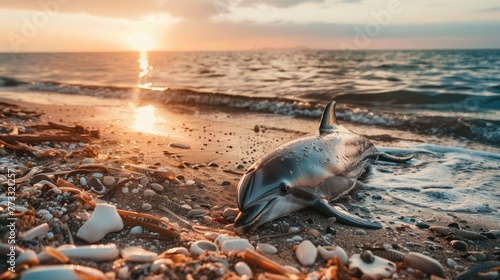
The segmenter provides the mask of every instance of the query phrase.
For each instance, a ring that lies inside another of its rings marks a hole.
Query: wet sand
[[[142,192],[136,194],[117,191],[111,201],[123,209],[141,211],[141,204],[146,201],[154,207],[148,213],[168,218],[181,226],[183,232],[178,239],[167,241],[148,239],[139,239],[130,234],[130,227],[126,226],[122,231],[108,235],[98,244],[115,243],[121,248],[140,244],[146,249],[160,253],[169,248],[180,246],[188,248],[193,241],[203,239],[203,235],[192,230],[189,225],[158,209],[157,205],[166,204],[171,210],[191,223],[221,229],[226,225],[213,220],[222,219],[223,209],[236,207],[236,187],[240,177],[253,162],[278,145],[317,129],[318,122],[314,121],[274,115],[219,110],[215,108],[193,108],[172,104],[154,104],[156,123],[150,127],[152,119],[138,119],[134,109],[149,104],[134,104],[127,101],[42,93],[23,94],[2,92],[0,100],[43,112],[40,123],[51,121],[67,125],[79,124],[100,130],[104,141],[97,143],[101,154],[110,153],[111,157],[119,157],[149,166],[169,167],[178,175],[177,183],[168,185],[165,191],[152,198],[143,197]],[[313,210],[305,210],[267,224],[249,233],[246,238],[272,244],[278,248],[278,254],[266,256],[280,264],[294,266],[307,273],[325,267],[326,261],[319,258],[312,267],[303,267],[297,262],[293,249],[299,242],[287,240],[294,235],[270,238],[265,237],[287,232],[290,227],[298,227],[307,231],[296,234],[303,239],[312,239],[317,246],[322,244],[310,230],[316,230],[323,236],[327,236],[327,229],[331,234],[327,238],[330,245],[338,245],[345,249],[348,255],[362,252],[363,248],[378,248],[388,244],[402,252],[423,252],[438,260],[446,268],[447,278],[479,262],[463,258],[464,252],[454,250],[444,238],[438,237],[427,229],[414,226],[420,220],[431,226],[445,226],[453,222],[474,232],[482,232],[499,228],[498,220],[476,216],[434,212],[424,209],[417,209],[393,200],[394,208],[392,213],[382,213],[376,207],[378,200],[360,184],[350,194],[339,201],[360,215],[381,221],[385,229],[379,230],[363,230],[335,223],[329,223],[324,215]],[[373,137],[375,144],[398,146],[390,138],[399,136],[376,128],[356,127],[351,129]],[[469,241],[469,251],[483,251],[490,260],[495,260],[494,252],[499,248],[499,239],[483,241]],[[187,217],[188,209],[182,207],[185,203],[194,208],[201,206],[208,208],[210,220],[200,218],[192,219]],[[57,165],[57,159],[39,160],[38,165]],[[89,263],[103,270],[111,271],[111,264]],[[446,265],[448,258],[454,259],[460,267],[452,268]],[[191,147],[187,149],[173,147],[171,143],[179,143]],[[404,277],[409,277],[409,272],[404,268],[398,273]],[[75,222],[70,228],[76,232],[81,223]],[[251,266],[255,274],[262,272],[262,268]],[[416,273],[413,277],[426,279],[424,275]],[[84,245],[85,241],[75,240],[75,244]],[[205,166],[214,162],[218,167]],[[185,184],[192,179],[194,184]],[[364,207],[371,211],[360,211]]]

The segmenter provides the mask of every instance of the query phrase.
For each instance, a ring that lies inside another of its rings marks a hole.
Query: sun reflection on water
[[[150,104],[145,106],[137,107],[131,104],[129,106],[133,109],[134,115],[133,114],[134,119],[131,128],[135,131],[144,133],[157,134],[161,134],[157,128],[158,122],[159,124],[160,118],[156,114],[156,107]]]

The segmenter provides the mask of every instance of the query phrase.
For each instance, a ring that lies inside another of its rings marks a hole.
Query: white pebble
[[[103,178],[103,174],[101,173],[94,173],[93,172],[92,177],[100,179]]]
[[[183,204],[181,207],[184,209],[190,211],[188,210],[192,210],[192,207],[188,204]]]
[[[147,197],[152,197],[156,195],[156,192],[155,191],[150,189],[146,189],[144,192],[144,196]]]
[[[138,246],[132,246],[134,247],[129,247],[122,250],[121,254],[124,259],[127,260],[135,262],[150,262],[155,260],[158,256],[158,254],[154,252],[148,251]]]
[[[123,194],[127,194],[129,191],[128,187],[124,186],[123,188],[122,186],[122,192]]]
[[[257,243],[256,250],[259,252],[266,254],[277,254],[278,250],[276,247],[268,243],[259,243],[258,245]]]
[[[143,228],[140,226],[136,226],[134,227],[130,230],[130,234],[142,234],[143,232]]]
[[[152,205],[148,203],[142,203],[141,207],[142,209],[143,210],[148,211],[152,209]]]
[[[235,238],[227,240],[221,244],[221,250],[224,252],[236,251],[237,252],[244,252],[246,249],[255,250],[253,246],[251,245],[247,239],[239,238]]]
[[[293,236],[292,239],[294,241],[301,241],[304,239],[300,236],[296,235],[297,236]]]
[[[318,253],[317,249],[316,248],[312,242],[308,240],[305,240],[298,245],[295,253],[298,260],[302,265],[306,266],[310,266],[314,264],[316,260]]]
[[[186,183],[186,185],[190,186],[195,184],[195,181],[193,180],[187,180]]]
[[[135,194],[139,193],[139,189],[134,189],[131,191],[134,195]]]
[[[82,165],[89,164],[94,164],[94,159],[92,158],[86,158],[82,161]]]
[[[225,218],[233,216],[237,216],[239,213],[240,212],[238,208],[226,208],[223,212],[223,217]]]
[[[317,250],[318,250],[319,255],[324,259],[326,260],[333,259],[336,255],[340,261],[345,265],[347,265],[348,261],[348,256],[344,249],[338,246],[327,246],[321,247],[323,246],[318,246]]]
[[[81,176],[83,177],[80,177],[80,181],[79,179],[80,185],[85,186],[87,185],[87,181],[85,177]]]
[[[239,261],[241,262],[236,263],[234,267],[237,274],[241,276],[245,275],[249,277],[251,277],[253,276],[252,271],[248,265],[244,262]]]
[[[215,241],[216,239],[220,234],[215,232],[206,232],[204,235],[204,237],[210,240]]]
[[[288,230],[289,233],[296,233],[300,231],[301,230],[297,227],[290,227]]]
[[[164,189],[165,188],[161,185],[157,183],[151,183],[150,186],[152,189],[158,192],[162,192]]]

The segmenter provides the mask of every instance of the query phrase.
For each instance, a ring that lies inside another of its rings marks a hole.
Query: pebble
[[[187,180],[186,183],[186,185],[190,186],[195,184],[195,181],[193,180]]]
[[[290,227],[288,230],[289,233],[296,233],[300,231],[301,230],[297,227]]]
[[[455,268],[457,264],[453,259],[449,258],[448,258],[446,262],[449,267],[454,268]]]
[[[206,232],[204,235],[204,237],[212,241],[215,241],[220,234],[215,232]]]
[[[82,162],[81,164],[83,165],[88,164],[94,164],[94,162],[95,162],[93,158],[85,158]]]
[[[134,227],[130,230],[130,234],[142,234],[143,232],[143,228],[140,226],[136,226]]]
[[[253,275],[252,271],[248,265],[244,262],[240,261],[241,262],[236,263],[234,267],[237,274],[241,276],[243,276],[245,275],[249,277],[252,277]]]
[[[148,203],[142,203],[141,208],[143,210],[148,211],[152,209],[152,205]]]
[[[296,242],[301,241],[304,239],[300,236],[296,235],[291,238],[293,241],[298,241]]]
[[[316,248],[311,241],[307,240],[305,240],[300,243],[297,247],[297,248],[295,252],[297,259],[303,266],[310,266],[314,264],[316,260],[318,253],[318,252]]]
[[[105,176],[103,179],[103,184],[108,187],[113,186],[115,184],[116,180],[114,177],[110,176]]]
[[[146,189],[144,192],[144,196],[147,197],[152,197],[156,195],[156,192],[155,191],[150,189]]]
[[[237,216],[239,213],[240,212],[238,208],[228,208],[224,209],[223,213],[223,217],[225,218],[233,216]]]
[[[333,259],[336,255],[340,261],[345,265],[348,263],[348,256],[344,249],[338,246],[318,246],[317,250],[319,254],[323,259],[328,260]]]
[[[451,246],[455,249],[459,251],[467,251],[468,247],[467,243],[463,242],[465,241],[457,240],[452,240],[450,243]]]
[[[122,187],[122,193],[125,194],[129,192],[129,191],[128,187],[124,187],[126,186]]]
[[[80,181],[79,179],[80,185],[85,186],[87,185],[87,181],[85,177],[81,176],[83,177],[80,177]]]
[[[158,256],[158,254],[154,252],[148,251],[138,246],[134,246],[132,247],[128,247],[122,250],[121,254],[124,259],[129,261],[136,262],[151,262],[155,260]]]
[[[247,239],[239,238],[234,238],[226,240],[222,244],[220,249],[224,252],[236,251],[234,252],[244,252],[246,249],[255,250],[253,246],[251,245]]]
[[[222,181],[220,185],[222,186],[226,186],[231,184],[231,182],[226,180],[224,181]]]
[[[256,250],[259,252],[266,254],[277,254],[278,250],[276,247],[268,243],[259,243],[258,245],[257,243]]]
[[[101,179],[102,177],[103,179],[103,174],[101,173],[93,173],[91,176],[95,178]]]
[[[171,147],[185,149],[190,149],[191,147],[189,145],[180,143],[177,143],[173,142],[175,143],[170,143],[169,146]]]
[[[207,210],[199,208],[195,209],[190,210],[187,214],[187,217],[191,217],[189,218],[196,217],[200,217],[208,214],[211,213]]]
[[[192,208],[189,204],[184,204],[180,207],[182,208],[189,211],[193,209]]]
[[[158,192],[162,192],[164,189],[165,188],[161,185],[157,183],[151,183],[150,186],[152,189]]]
[[[423,221],[418,221],[415,223],[415,227],[416,226],[419,228],[429,228],[430,226],[430,225]]]
[[[367,235],[367,232],[365,230],[361,229],[356,229],[354,232],[355,235]]]
[[[217,246],[213,243],[209,241],[205,240],[200,240],[195,242],[191,245],[190,250],[191,255],[196,256],[200,255],[201,254],[205,251],[211,251],[215,252],[219,250],[218,249]]]

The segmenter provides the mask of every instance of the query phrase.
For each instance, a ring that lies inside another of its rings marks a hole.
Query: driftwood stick
[[[100,137],[100,133],[99,130],[91,130],[80,125],[75,124],[75,126],[68,126],[60,124],[57,124],[53,122],[48,122],[48,124],[46,125],[34,125],[29,127],[42,130],[47,129],[56,129],[69,132],[71,133],[84,134],[89,135],[93,137],[98,138]]]
[[[26,143],[52,142],[83,142],[87,143],[92,142],[88,135],[80,135],[58,134],[32,134],[12,135],[0,134],[0,140],[4,142],[11,143],[21,142]]]

